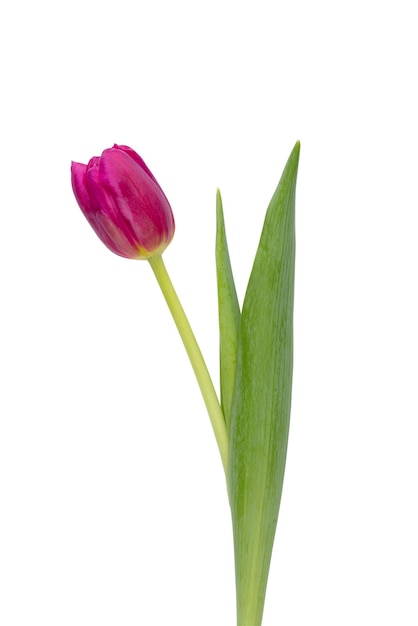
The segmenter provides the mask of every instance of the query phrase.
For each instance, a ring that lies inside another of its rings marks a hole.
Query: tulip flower
[[[235,560],[237,611],[237,626],[261,626],[270,564],[283,486],[290,418],[293,356],[293,315],[295,252],[295,197],[300,145],[297,141],[268,207],[257,252],[241,310],[238,300],[228,250],[221,195],[217,194],[216,260],[220,341],[220,402],[192,330],[172,284],[161,255],[174,236],[174,221],[169,202],[155,178],[138,154],[126,146],[115,146],[90,160],[88,164],[72,163],[72,185],[78,204],[100,239],[115,253],[131,259],[147,259],[155,275],[184,344],[198,382],[211,421],[224,469],[232,518]]]
[[[109,249],[120,256],[132,259],[145,259],[161,254],[174,237],[174,220],[170,205],[163,191],[155,178],[140,156],[128,146],[115,145],[102,153],[101,157],[93,157],[87,165],[72,162],[71,175],[74,194],[83,213],[98,236]]]

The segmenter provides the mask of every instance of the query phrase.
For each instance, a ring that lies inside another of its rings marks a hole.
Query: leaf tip
[[[216,193],[216,205],[218,212],[221,208],[222,210],[222,198],[221,193],[219,188],[217,188]]]
[[[216,211],[218,224],[222,219],[223,221],[223,207],[221,193],[219,188],[217,188],[216,195]]]

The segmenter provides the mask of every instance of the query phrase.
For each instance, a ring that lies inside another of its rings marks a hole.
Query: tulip
[[[105,150],[100,157],[93,157],[87,165],[72,162],[71,171],[72,186],[77,201],[87,220],[103,243],[113,252],[123,257],[133,259],[149,259],[162,253],[173,238],[175,226],[171,207],[163,191],[155,178],[140,156],[131,147],[115,145],[111,148]]]

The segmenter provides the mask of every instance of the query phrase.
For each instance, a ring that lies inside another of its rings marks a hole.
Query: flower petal
[[[112,198],[117,210],[120,228],[126,228],[143,249],[150,250],[160,247],[162,243],[169,244],[174,234],[174,220],[171,209],[167,199],[155,179],[125,152],[117,149],[104,150],[100,160],[98,180]]]
[[[79,205],[84,214],[91,212],[91,207],[86,178],[87,166],[83,164],[75,162],[71,162],[71,181],[74,194]]]

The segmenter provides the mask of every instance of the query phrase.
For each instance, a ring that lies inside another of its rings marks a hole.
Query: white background
[[[172,202],[177,232],[164,257],[217,385],[218,345],[214,251],[216,186],[221,187],[233,267],[242,302],[266,208],[295,140],[302,140],[297,196],[297,245],[294,394],[287,471],[265,609],[264,626],[418,625],[418,528],[417,271],[418,152],[417,34],[414,2],[332,2],[136,1],[39,2],[11,3],[1,10],[1,221],[0,622],[3,626],[234,625],[235,613],[232,532],[222,469],[202,400],[174,326],[147,263],[128,261],[111,254],[91,231],[72,195],[69,172],[71,159],[84,162],[115,142],[129,144],[143,156]]]

